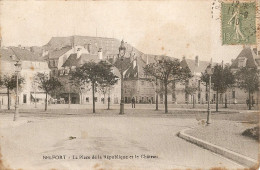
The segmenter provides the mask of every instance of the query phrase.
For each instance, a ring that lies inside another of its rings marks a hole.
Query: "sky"
[[[26,46],[41,46],[46,44],[53,37],[77,35],[105,37],[116,38],[120,40],[123,39],[141,51],[148,54],[162,54],[181,59],[184,56],[193,60],[197,54],[200,60],[208,61],[212,58],[213,62],[228,62],[237,57],[242,48],[242,45],[222,46],[221,40],[219,12],[218,5],[212,6],[213,0],[187,0],[157,1],[46,1],[28,1],[0,1],[1,14],[0,18],[2,42],[2,46],[15,46],[19,45]],[[213,6],[213,19],[212,16],[212,8]]]

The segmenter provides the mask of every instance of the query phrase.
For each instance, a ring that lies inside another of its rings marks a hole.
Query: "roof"
[[[78,54],[75,53],[71,54],[62,66],[62,67],[66,67],[77,66],[78,61],[77,56],[77,55]]]
[[[176,59],[171,57],[162,55],[158,56],[154,55],[145,55],[144,53],[144,55],[136,57],[133,61],[131,61],[129,66],[127,70],[125,72],[124,76],[127,78],[133,79],[136,78],[145,78],[144,68],[148,61],[148,64],[153,63],[154,63],[156,58],[160,59],[165,58],[172,59]],[[136,61],[136,65],[135,68],[133,62]]]
[[[63,67],[69,67],[74,66],[78,67],[82,65],[87,62],[91,61],[96,62],[96,63],[100,61],[100,58],[99,60],[98,55],[90,54],[83,53],[79,58],[77,58],[77,54],[76,53],[72,53],[74,54],[71,54],[62,66]]]
[[[14,55],[13,54],[13,50],[12,52],[10,49],[5,49],[1,48],[0,52],[0,56],[1,60],[8,61],[12,62],[13,61],[10,56]]]
[[[188,67],[192,74],[193,73],[200,73],[205,71],[207,67],[210,63],[209,61],[200,61],[199,59],[199,63],[198,67],[195,63],[195,60],[189,59],[184,58],[181,62],[181,66],[184,67]]]
[[[114,66],[120,70],[121,70],[121,67],[124,72],[126,70],[131,66],[131,62],[132,63],[130,58],[124,58],[123,63],[122,63],[121,59],[118,58],[118,57],[115,59]]]
[[[10,56],[14,55],[14,56],[23,61],[44,61],[43,58],[42,58],[37,54],[25,49],[23,49],[16,47],[11,47],[7,49],[1,49],[0,53],[1,55],[1,60],[12,61],[12,60]]]
[[[99,57],[97,56],[99,55],[91,54],[87,54],[83,53],[80,57],[80,59],[79,57],[80,63],[78,64],[83,64],[90,61],[96,62],[96,63],[100,61]]]
[[[63,47],[59,49],[57,49],[53,51],[49,52],[48,57],[50,59],[57,59],[61,56],[73,48],[69,46],[65,46],[67,47]]]
[[[45,45],[44,44],[43,49],[50,51],[54,51],[65,47],[70,47],[70,49],[73,45],[77,45],[84,46],[88,44],[91,44],[91,51],[95,54],[98,52],[99,48],[102,48],[103,53],[105,57],[112,54],[118,54],[118,49],[120,45],[120,41],[119,40],[114,38],[98,37],[85,36],[81,36],[73,35],[75,36],[61,37],[52,37],[50,41]],[[144,54],[126,42],[125,45],[127,50],[126,55],[134,54],[139,55]],[[107,45],[109,46],[107,49]],[[128,57],[130,56],[125,56]]]
[[[246,48],[244,48],[240,53],[235,60],[234,59],[231,65],[231,68],[235,69],[238,68],[238,62],[239,58],[245,58],[247,59],[246,64],[246,66],[252,68],[257,66],[257,63],[255,61],[256,58],[259,58],[259,56],[257,56],[253,50],[248,47]]]

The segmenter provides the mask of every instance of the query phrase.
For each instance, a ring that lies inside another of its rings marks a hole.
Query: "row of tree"
[[[90,84],[92,88],[93,106],[93,113],[95,113],[95,93],[97,92],[97,88],[104,93],[112,88],[113,85],[117,83],[118,78],[112,71],[112,65],[104,61],[97,63],[91,61],[86,63],[80,67],[70,72],[68,77],[69,79],[69,83],[77,88],[80,88],[86,84]],[[47,110],[48,102],[48,95],[53,95],[59,93],[63,91],[67,91],[66,85],[60,78],[56,77],[51,77],[46,73],[42,73],[38,72],[33,79],[35,86],[45,92],[46,95],[45,100],[45,111]],[[16,75],[12,75],[10,76],[6,75],[0,78],[0,86],[7,88],[8,102],[8,110],[10,110],[10,92],[16,88]],[[21,85],[25,82],[23,77],[19,77],[18,81],[20,92],[22,88]],[[110,101],[108,99],[108,110],[110,106]]]
[[[165,113],[168,113],[167,97],[168,95],[168,84],[173,84],[180,83],[185,85],[185,92],[194,96],[195,92],[200,89],[195,85],[187,85],[187,82],[193,77],[188,67],[182,68],[179,59],[165,58],[160,59],[156,59],[154,63],[150,63],[144,67],[146,78],[156,86],[156,110],[158,110],[158,94],[163,88],[165,100]],[[216,93],[216,111],[218,111],[218,97],[220,93],[224,94],[227,90],[229,88],[236,86],[244,90],[248,93],[249,105],[248,105],[251,110],[251,102],[252,104],[251,96],[254,92],[259,90],[259,73],[257,68],[252,68],[244,67],[233,73],[231,70],[229,65],[222,66],[217,64],[212,69],[213,73],[211,78],[212,88]],[[87,84],[91,85],[93,101],[93,113],[95,113],[95,94],[98,87],[102,93],[106,92],[118,81],[118,77],[112,72],[112,65],[104,61],[100,61],[99,63],[92,62],[88,62],[75,70],[70,72],[69,79],[74,85],[80,88]],[[39,89],[43,90],[46,94],[45,105],[45,110],[47,110],[47,98],[48,94],[53,94],[60,90],[65,85],[56,77],[49,77],[49,75],[44,73],[37,73],[34,79]],[[8,100],[8,109],[10,109],[10,91],[16,88],[16,75],[10,76],[6,75],[0,78],[0,86],[7,88]],[[205,83],[207,89],[208,89],[209,77],[208,73],[205,71],[201,76],[201,81]],[[18,80],[18,84],[20,85],[25,81],[21,76]],[[227,108],[227,99],[225,95],[225,105]],[[108,99],[108,110],[110,103]],[[160,84],[160,90],[157,89]]]
[[[219,103],[218,97],[220,93],[225,95],[225,108],[227,108],[227,97],[226,93],[228,89],[233,87],[237,87],[243,90],[248,93],[248,99],[247,99],[249,110],[251,110],[252,102],[253,102],[251,96],[253,93],[259,90],[259,72],[256,67],[252,68],[246,66],[246,67],[239,68],[238,70],[231,71],[231,69],[229,65],[225,65],[225,66],[216,64],[213,68],[212,67],[213,72],[211,81],[213,90],[216,91],[216,110],[218,113]],[[208,86],[209,80],[209,76],[206,71],[202,74],[201,79],[206,85],[206,89]]]
[[[156,110],[158,110],[158,92],[162,89],[164,89],[164,95],[165,113],[169,112],[168,111],[167,101],[168,91],[168,84],[171,83],[174,85],[178,82],[185,85],[185,93],[191,95],[193,98],[193,106],[195,103],[194,96],[196,92],[200,90],[197,84],[192,84],[188,82],[193,76],[190,71],[187,67],[182,68],[178,59],[162,58],[163,59],[158,59],[153,63],[148,64],[144,68],[147,78],[156,85]],[[216,111],[218,111],[219,105],[219,100],[218,98],[219,94],[224,94],[228,89],[236,86],[244,90],[248,93],[248,102],[249,110],[251,110],[252,102],[251,96],[254,92],[259,90],[259,71],[255,68],[244,67],[237,70],[236,72],[232,71],[229,65],[225,65],[225,66],[217,64],[212,69],[211,82],[212,86],[211,87],[216,93]],[[209,75],[205,69],[205,72],[201,74],[200,80],[205,83],[207,91],[208,89]],[[225,93],[225,106],[227,109],[227,97]],[[160,89],[159,91],[158,88],[160,84]]]

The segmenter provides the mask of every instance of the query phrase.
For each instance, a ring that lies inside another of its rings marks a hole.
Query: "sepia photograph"
[[[136,1],[124,0],[120,1],[56,0],[39,1],[35,0],[17,1],[0,0],[0,170],[142,170],[199,169],[214,170],[259,169],[259,125],[260,81],[260,0],[202,0]]]

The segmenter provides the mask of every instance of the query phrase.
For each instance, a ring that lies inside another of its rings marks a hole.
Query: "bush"
[[[241,134],[244,136],[250,137],[256,140],[259,140],[259,126],[256,126],[256,127],[248,129],[247,129]]]

